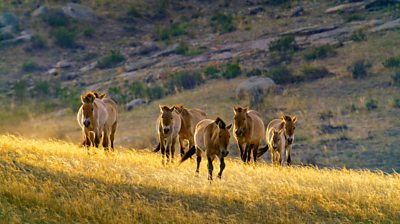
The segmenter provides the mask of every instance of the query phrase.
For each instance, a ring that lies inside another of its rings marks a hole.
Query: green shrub
[[[262,75],[262,71],[260,69],[256,68],[254,69],[253,69],[248,72],[247,72],[246,76],[248,77],[255,76],[260,76]]]
[[[225,14],[221,12],[215,12],[211,18],[211,26],[218,31],[222,33],[228,33],[233,31],[236,30],[236,27],[233,20],[233,16],[228,14]]]
[[[345,14],[344,20],[346,21],[344,22],[360,21],[364,20],[365,18],[364,16],[358,13],[353,13],[349,14]]]
[[[369,69],[372,65],[364,60],[363,59],[355,61],[348,69],[351,72],[353,79],[360,79],[365,77],[368,75],[368,71]]]
[[[33,49],[44,49],[47,45],[46,41],[41,35],[35,34],[34,36],[33,34],[31,41],[31,45]]]
[[[142,16],[138,9],[135,6],[131,6],[128,10],[127,14],[129,17],[136,18],[142,18]]]
[[[267,5],[279,6],[282,5],[289,5],[291,1],[289,0],[264,0],[263,3]]]
[[[218,78],[222,75],[219,73],[222,73],[218,70],[219,69],[213,66],[208,66],[204,71],[204,75],[206,78],[207,79],[213,79]]]
[[[27,91],[28,85],[27,81],[23,80],[19,80],[15,82],[14,87],[15,96],[17,100],[23,100],[25,98]]]
[[[108,90],[108,95],[119,104],[123,104],[127,103],[128,96],[123,92],[119,86],[110,86]]]
[[[222,74],[222,77],[226,79],[231,79],[237,77],[241,75],[241,68],[238,62],[236,63],[228,63],[226,66],[225,70]]]
[[[123,62],[126,60],[124,56],[118,51],[114,50],[111,50],[109,53],[98,61],[97,67],[101,69],[114,67],[115,66],[122,62]]]
[[[85,37],[89,38],[94,36],[95,30],[93,27],[89,26],[88,26],[84,28],[83,33]]]
[[[391,68],[400,67],[400,57],[390,57],[386,59],[382,64],[387,68]]]
[[[367,37],[364,30],[363,29],[359,29],[355,31],[354,31],[352,35],[351,36],[351,40],[358,42],[365,41],[367,40]]]
[[[49,84],[45,81],[40,81],[36,83],[35,83],[33,88],[32,91],[32,95],[35,97],[46,97],[50,96],[50,88]]]
[[[61,28],[57,28],[53,33],[53,37],[55,38],[55,43],[59,46],[65,48],[70,48],[75,46],[75,39],[76,33],[67,29],[63,27],[59,27]]]
[[[185,55],[187,55],[189,51],[189,47],[187,43],[182,41],[180,42],[179,43],[179,44],[176,50],[175,51],[176,54]]]
[[[393,106],[396,108],[400,108],[400,98],[397,98],[393,100]]]
[[[299,81],[299,79],[293,76],[293,75],[290,69],[283,65],[279,65],[279,66],[274,67],[269,70],[267,76],[271,78],[276,84],[282,84],[293,83]]]
[[[38,64],[34,61],[30,61],[23,63],[22,68],[22,70],[25,72],[31,72],[37,70],[39,68]]]
[[[165,91],[163,87],[156,85],[158,86],[150,87],[147,89],[147,95],[150,100],[155,100],[163,98],[165,95]]]
[[[306,51],[304,55],[304,59],[308,61],[322,59],[335,55],[336,53],[333,47],[329,45],[321,45],[323,46],[314,47],[307,50]]]
[[[314,80],[322,78],[327,76],[331,74],[330,73],[325,67],[313,66],[305,65],[301,70],[302,73],[304,77],[304,80]]]
[[[59,87],[57,88],[56,89],[56,95],[62,103],[73,111],[77,111],[81,105],[80,92],[78,89],[74,88],[75,89],[70,89],[67,87]]]
[[[4,32],[0,32],[0,41],[6,40],[14,38],[15,37],[11,34],[6,32],[2,33]]]
[[[42,19],[45,22],[49,25],[53,27],[57,27],[66,26],[69,24],[69,20],[67,16],[60,10],[52,10],[47,13],[48,14],[43,14]]]
[[[145,85],[141,82],[134,82],[129,88],[129,90],[135,98],[142,98],[146,96],[147,94],[147,89]]]
[[[392,74],[392,81],[394,85],[399,86],[400,86],[400,71],[396,72],[393,76]]]
[[[366,109],[369,111],[376,109],[378,106],[378,102],[376,100],[372,99],[371,99],[367,101],[366,100],[365,105]]]
[[[187,72],[179,72],[171,75],[167,83],[168,88],[172,93],[176,90],[188,89],[192,89],[197,86],[203,83],[204,81],[200,73],[195,72],[191,73]]]
[[[287,35],[289,36],[284,36],[270,43],[269,50],[272,52],[292,52],[295,50],[296,46],[295,37],[291,35]]]
[[[187,24],[183,23],[175,23],[170,26],[171,27],[163,28],[158,27],[155,34],[156,36],[156,40],[168,40],[174,37],[185,35],[187,35],[189,34],[187,30]]]

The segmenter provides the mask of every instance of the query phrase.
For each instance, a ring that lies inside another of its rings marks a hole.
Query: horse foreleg
[[[244,151],[242,155],[242,161],[245,163],[247,159],[247,155],[249,150],[250,145],[248,144],[246,144],[245,147]]]
[[[254,144],[246,144],[248,145],[247,156],[247,162],[250,162],[251,158],[251,153],[252,149],[254,146]]]
[[[117,122],[115,122],[112,126],[111,132],[110,134],[110,138],[111,148],[114,149],[114,144],[115,134],[117,126]]]
[[[238,149],[239,147],[240,157],[242,160],[243,162],[243,148],[242,144],[240,144],[237,140]]]
[[[285,147],[281,147],[279,160],[280,165],[284,166],[286,162],[286,152]]]
[[[254,163],[257,163],[257,159],[258,151],[259,144],[254,144],[253,147],[253,157]]]
[[[173,161],[174,158],[175,150],[177,139],[179,137],[174,137],[176,138],[172,138],[171,151],[171,157]]]
[[[221,155],[220,158],[220,170],[218,174],[218,178],[221,179],[222,177],[222,173],[225,167],[224,157]]]
[[[208,164],[208,169],[209,173],[208,180],[212,181],[213,180],[212,176],[213,170],[212,158],[208,155],[207,154]]]
[[[287,163],[290,167],[291,163],[291,147],[292,149],[291,145],[289,146],[288,146],[286,150]]]
[[[196,151],[197,159],[196,158],[197,164],[196,173],[199,174],[199,169],[202,158],[202,153],[200,149],[196,147]]]
[[[184,154],[185,153],[184,149],[183,144],[184,139],[179,136],[180,151],[180,154],[182,158]],[[190,147],[189,148],[190,150]]]

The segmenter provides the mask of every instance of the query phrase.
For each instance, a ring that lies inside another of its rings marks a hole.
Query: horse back
[[[213,124],[214,122],[214,121],[210,119],[202,119],[196,126],[196,127],[194,135],[195,146],[204,151],[206,151],[207,147],[206,142],[209,140],[206,138],[210,138],[210,128],[206,128]]]
[[[264,123],[262,119],[260,114],[257,111],[251,110],[247,112],[250,118],[252,118],[248,121],[251,122],[251,134],[250,132],[251,140],[257,142],[258,142],[265,137],[265,130]]]

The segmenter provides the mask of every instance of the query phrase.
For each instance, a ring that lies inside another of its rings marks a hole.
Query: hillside
[[[153,147],[156,143],[155,121],[159,112],[158,105],[179,103],[204,109],[210,117],[221,116],[229,122],[233,119],[232,107],[236,104],[248,105],[262,113],[265,125],[282,112],[297,116],[299,120],[293,153],[295,164],[309,164],[321,167],[340,167],[398,172],[400,165],[399,135],[400,81],[399,31],[400,23],[399,4],[395,1],[276,1],[272,0],[230,1],[134,1],[77,1],[72,5],[67,1],[6,1],[0,3],[0,115],[0,132],[44,139],[53,138],[75,143],[80,142],[80,132],[75,116],[80,104],[79,95],[86,90],[105,92],[119,103],[120,119],[116,139],[117,146],[139,149]],[[273,79],[282,92],[263,92],[260,97],[238,98],[235,92],[236,87],[251,76]],[[143,100],[144,104],[128,112],[126,104],[136,99]],[[234,158],[237,152],[232,140],[230,157]]]
[[[117,152],[105,153],[97,150],[97,154],[88,155],[83,149],[73,144],[57,140],[37,140],[1,134],[0,139],[0,223],[19,223],[23,222],[36,223],[71,222],[130,223],[136,222],[145,223],[208,223],[212,222],[225,223],[313,223],[317,222],[330,223],[353,223],[357,222],[386,223],[397,223],[400,219],[399,209],[400,203],[400,178],[398,174],[387,175],[381,172],[321,169],[302,167],[275,167],[265,164],[254,166],[244,165],[236,159],[229,159],[221,181],[217,180],[210,184],[207,180],[205,163],[201,164],[200,177],[194,176],[195,162],[190,160],[178,167],[176,163],[163,166],[159,155],[149,152],[118,147]]]

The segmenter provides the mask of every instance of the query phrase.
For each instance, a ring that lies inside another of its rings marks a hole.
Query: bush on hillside
[[[64,48],[71,48],[75,46],[76,45],[75,40],[76,33],[67,29],[63,27],[61,27],[56,29],[55,29],[53,33],[53,36],[57,45]]]
[[[299,78],[298,78],[294,76],[293,75],[290,69],[283,65],[278,65],[280,66],[273,67],[268,71],[267,76],[271,78],[276,84],[282,84],[293,83],[299,81]]]
[[[384,67],[389,68],[393,68],[400,67],[400,57],[393,56],[388,58],[382,63]]]
[[[50,10],[48,13],[44,14],[43,13],[42,20],[45,22],[49,25],[53,27],[58,27],[67,26],[69,23],[69,18],[60,10]]]
[[[233,31],[236,30],[236,25],[235,27],[233,16],[229,14],[226,14],[218,11],[216,12],[215,12],[211,18],[211,22],[210,23],[213,28],[217,31],[223,33],[228,33]]]
[[[331,74],[325,67],[321,66],[314,66],[306,65],[301,69],[302,75],[303,73],[304,80],[306,80],[310,81],[318,79],[323,78],[330,75]]]
[[[304,55],[304,59],[308,61],[315,60],[323,59],[328,57],[333,56],[336,54],[335,50],[332,46],[328,45],[321,45],[323,46],[314,47],[309,49],[305,51]]]
[[[124,56],[118,51],[114,50],[111,50],[109,53],[98,61],[97,67],[101,69],[107,68],[111,68],[126,60]]]
[[[199,85],[203,83],[204,81],[200,73],[194,72],[179,72],[171,75],[167,83],[167,86],[170,92],[173,92],[177,90],[179,91],[185,89],[192,89]]]
[[[222,77],[226,79],[230,79],[235,78],[241,75],[241,68],[238,62],[234,63],[228,63],[226,66],[225,70],[222,74]]]
[[[355,61],[352,65],[348,67],[348,70],[351,72],[353,79],[360,79],[365,77],[368,75],[368,71],[371,67],[372,66],[368,61],[367,63],[364,59],[360,59],[360,60]]]

